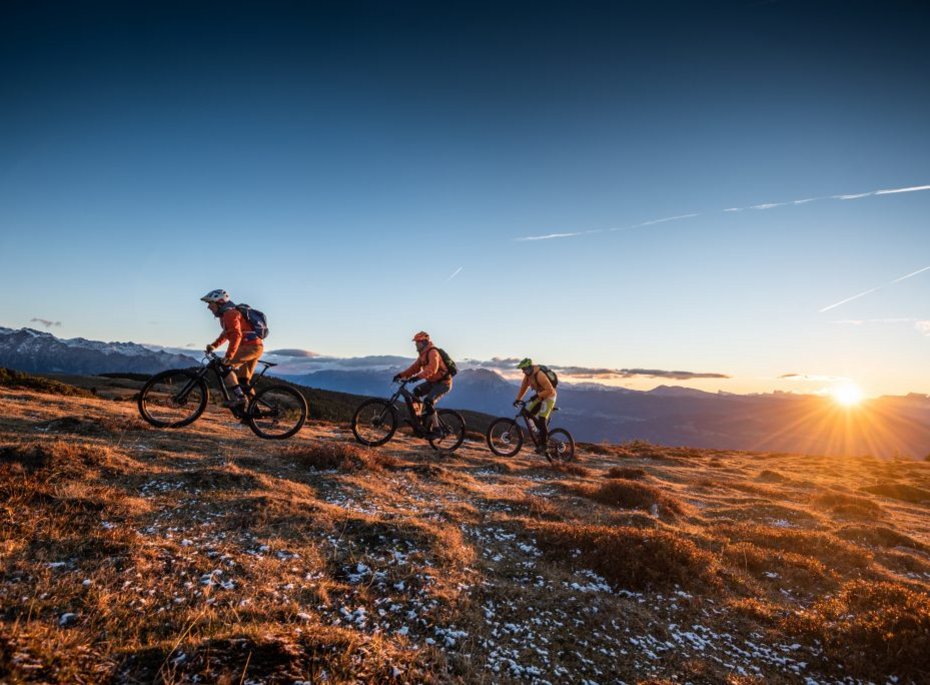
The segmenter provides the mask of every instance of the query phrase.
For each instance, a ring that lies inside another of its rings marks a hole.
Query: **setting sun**
[[[831,393],[835,401],[841,405],[848,407],[857,405],[863,400],[863,394],[861,389],[853,383],[846,383],[832,388]]]

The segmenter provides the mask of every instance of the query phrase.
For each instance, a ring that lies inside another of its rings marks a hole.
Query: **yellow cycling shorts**
[[[542,400],[538,397],[534,397],[527,405],[527,411],[531,414],[548,420],[555,406],[556,398],[551,398]],[[539,411],[535,412],[537,405],[540,405]]]

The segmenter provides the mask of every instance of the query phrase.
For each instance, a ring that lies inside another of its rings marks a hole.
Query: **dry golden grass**
[[[716,586],[718,569],[716,561],[712,554],[700,549],[692,542],[682,537],[661,531],[617,526],[602,526],[561,523],[549,523],[530,526],[542,548],[550,557],[572,563],[582,568],[592,569],[620,589],[639,590],[682,588],[689,590],[707,589]]]
[[[505,460],[493,457],[479,441],[450,456],[435,453],[425,442],[402,436],[379,450],[358,447],[344,426],[315,422],[286,444],[260,441],[213,405],[195,425],[176,431],[151,429],[138,420],[132,403],[105,399],[132,395],[126,380],[112,390],[99,379],[97,397],[20,387],[0,391],[0,682],[429,683],[613,682],[778,683],[837,680],[922,682],[930,678],[930,523],[926,515],[930,463],[715,452],[650,445],[579,445],[577,463],[556,467],[529,453]]]
[[[854,518],[872,519],[882,516],[883,512],[882,507],[873,500],[863,497],[836,492],[825,492],[814,497],[812,502],[815,506],[827,509],[843,517]]]
[[[892,482],[887,482],[872,486],[863,488],[863,491],[889,498],[906,502],[930,505],[930,490],[904,483]]]
[[[617,478],[631,480],[638,480],[646,478],[647,474],[645,470],[641,468],[631,467],[610,467],[604,475],[607,478]]]
[[[916,682],[925,682],[930,670],[930,652],[926,649],[930,626],[930,596],[898,584],[857,580],[847,583],[836,595],[823,599],[810,608],[784,619],[785,629],[792,633],[816,641],[823,646],[827,658],[843,666],[843,671],[864,678],[883,680],[892,672]]]
[[[584,496],[597,502],[611,506],[627,509],[638,509],[648,511],[659,517],[672,517],[683,514],[685,509],[679,500],[658,487],[626,479],[613,477],[606,482],[595,485],[583,485],[578,487],[578,492]]]
[[[292,447],[285,450],[285,456],[302,467],[319,470],[335,470],[344,471],[373,470],[377,471],[387,468],[397,467],[399,461],[394,457],[385,453],[364,448],[345,442],[332,442],[330,443],[302,445],[298,447]]]

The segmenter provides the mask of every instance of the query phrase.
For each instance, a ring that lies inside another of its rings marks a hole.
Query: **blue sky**
[[[268,312],[273,331],[268,347],[300,347],[337,356],[411,353],[410,334],[425,328],[456,357],[530,356],[553,364],[717,372],[732,378],[690,382],[695,387],[733,391],[816,390],[840,377],[852,378],[869,394],[930,392],[927,330],[930,271],[888,286],[890,282],[930,264],[930,190],[724,212],[729,208],[930,185],[930,55],[924,46],[930,11],[922,2],[591,3],[580,5],[473,3],[166,3],[136,4],[7,2],[0,11],[0,288],[0,326],[36,325],[47,319],[56,335],[180,345],[212,340],[216,325],[197,298],[216,286]],[[824,307],[879,285],[878,291],[823,312]],[[588,231],[585,235],[534,241],[518,238]],[[687,219],[629,227],[687,213]],[[630,387],[649,387],[658,381],[634,378]]]

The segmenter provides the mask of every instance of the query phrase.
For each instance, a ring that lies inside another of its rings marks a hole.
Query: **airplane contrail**
[[[852,296],[830,305],[819,310],[819,313],[823,313],[847,303],[898,283],[916,276],[930,270],[930,266],[926,266],[922,268],[899,277],[891,281],[886,284],[875,287]]]
[[[877,190],[860,193],[841,194],[817,197],[810,197],[789,201],[764,203],[741,207],[730,207],[719,211],[726,212],[739,212],[752,209],[762,211],[789,205],[801,205],[816,201],[831,200],[851,201],[867,197],[924,191],[930,190],[930,185],[921,185],[898,188]],[[670,217],[655,219],[624,227],[607,229],[598,229],[527,236],[514,238],[514,241],[538,241],[570,238],[598,233],[611,232],[643,227],[671,221],[701,216],[698,212]]]
[[[823,313],[830,310],[880,290],[883,286],[879,286],[862,292],[825,307],[819,310],[819,313]]]
[[[446,282],[448,282],[455,278],[463,269],[463,266],[461,266],[457,269],[448,277]]]

